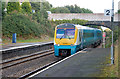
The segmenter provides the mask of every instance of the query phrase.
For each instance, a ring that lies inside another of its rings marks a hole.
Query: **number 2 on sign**
[[[112,13],[111,9],[105,9],[104,11],[104,15],[107,16],[111,16],[111,11]]]
[[[106,10],[106,15],[110,15],[110,10]]]

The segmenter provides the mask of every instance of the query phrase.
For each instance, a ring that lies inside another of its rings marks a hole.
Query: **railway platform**
[[[111,58],[109,58],[110,54],[110,48],[89,48],[83,51],[81,51],[71,56],[64,59],[57,63],[52,65],[53,66],[47,67],[47,68],[32,75],[31,77],[96,77],[98,73],[99,74],[100,73],[103,66],[107,65],[109,64],[104,62],[107,62],[105,61]]]
[[[38,42],[34,43],[16,43],[5,45],[0,46],[2,47],[2,50],[13,48],[13,49],[18,47],[19,48],[31,46],[37,45],[41,45],[47,43],[51,43],[49,42]],[[52,41],[51,40],[51,42],[52,42]]]

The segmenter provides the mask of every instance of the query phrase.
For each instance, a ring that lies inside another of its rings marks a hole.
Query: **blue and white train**
[[[63,23],[65,24],[61,24],[57,26],[56,26],[55,30],[54,39],[54,52],[55,52],[54,54],[56,57],[61,56],[66,56],[74,54],[79,50],[92,45],[93,46],[95,46],[101,43],[102,41],[102,31],[100,29],[92,28],[85,26],[73,24],[67,23]]]

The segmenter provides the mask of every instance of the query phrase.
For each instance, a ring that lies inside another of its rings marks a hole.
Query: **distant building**
[[[5,7],[4,11],[7,12],[7,9]]]
[[[35,10],[32,10],[32,13],[35,13]]]
[[[47,11],[48,14],[51,14],[51,11]]]
[[[20,2],[20,5],[22,5],[22,2]]]

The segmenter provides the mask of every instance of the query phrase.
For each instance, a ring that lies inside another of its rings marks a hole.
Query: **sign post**
[[[16,33],[13,33],[12,39],[12,43],[16,43]]]
[[[112,39],[111,52],[111,64],[114,64],[114,54],[113,41],[113,27],[114,15],[114,0],[112,0],[112,9],[111,22],[112,34]]]
[[[104,11],[104,15],[107,16],[111,16],[111,22],[112,34],[112,38],[111,51],[111,64],[114,64],[114,55],[113,42],[113,27],[114,15],[114,0],[112,0],[112,9],[105,9]]]

